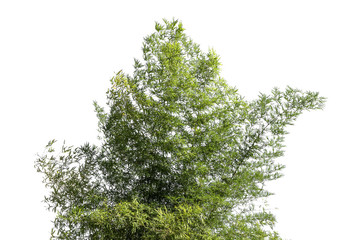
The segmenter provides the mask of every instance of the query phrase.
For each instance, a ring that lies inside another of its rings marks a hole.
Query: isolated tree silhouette
[[[135,60],[133,75],[127,75],[120,71],[111,80],[111,86],[107,92],[108,111],[95,103],[102,140],[101,146],[84,145],[76,148],[63,146],[60,154],[54,155],[54,140],[50,141],[44,155],[38,157],[35,164],[38,171],[44,173],[44,182],[51,192],[44,198],[50,210],[57,212],[52,233],[52,239],[266,239],[281,239],[272,229],[276,218],[265,209],[256,207],[258,202],[271,194],[264,188],[264,184],[281,176],[280,170],[285,167],[273,160],[283,155],[285,127],[292,124],[303,111],[323,108],[324,99],[314,92],[304,92],[288,87],[284,92],[275,88],[269,95],[261,94],[255,101],[247,101],[239,95],[237,89],[229,86],[219,75],[220,67],[219,56],[212,50],[206,53],[185,34],[181,22],[164,20],[164,24],[155,23],[156,32],[145,38],[143,46],[143,61]]]

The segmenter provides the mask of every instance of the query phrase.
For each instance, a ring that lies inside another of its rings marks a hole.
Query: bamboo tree
[[[271,195],[264,187],[265,183],[280,178],[283,166],[274,160],[282,156],[287,126],[292,124],[304,110],[323,109],[324,99],[314,92],[304,92],[289,87],[284,91],[275,88],[270,94],[260,94],[257,100],[246,101],[234,87],[230,87],[219,74],[220,68],[219,57],[212,49],[205,53],[185,33],[181,22],[164,20],[164,24],[156,23],[155,32],[144,39],[143,50],[143,61],[135,60],[133,75],[127,75],[120,70],[111,80],[111,86],[107,93],[108,111],[95,103],[102,140],[101,146],[84,145],[76,148],[64,146],[59,156],[54,156],[54,140],[49,142],[46,154],[37,158],[36,165],[38,171],[43,173],[46,186],[51,190],[45,201],[51,210],[57,212],[52,237],[56,239],[266,239],[281,239],[272,229],[276,218],[264,208],[260,212],[255,206],[256,202]]]

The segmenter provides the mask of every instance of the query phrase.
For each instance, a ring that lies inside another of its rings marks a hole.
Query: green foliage
[[[143,46],[143,61],[135,60],[133,76],[126,75],[121,71],[113,78],[107,94],[109,111],[95,104],[102,140],[101,146],[84,145],[76,148],[63,146],[60,155],[54,156],[54,140],[49,142],[46,154],[38,158],[35,165],[38,171],[44,173],[44,182],[51,192],[44,198],[50,210],[57,212],[52,239],[252,239],[281,239],[272,229],[276,219],[264,207],[260,210],[254,207],[257,201],[270,195],[263,185],[268,181],[279,179],[283,166],[273,160],[283,155],[285,129],[305,110],[323,109],[324,98],[313,92],[304,92],[289,87],[283,92],[275,88],[270,95],[260,94],[258,100],[246,101],[219,76],[220,67],[219,56],[212,50],[205,53],[184,34],[184,29],[179,21],[164,21],[164,25],[155,23],[156,32],[145,38]]]

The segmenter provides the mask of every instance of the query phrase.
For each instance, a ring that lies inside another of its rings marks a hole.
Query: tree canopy
[[[44,154],[39,156],[35,163],[36,169],[44,175],[44,182],[50,191],[45,200],[49,209],[57,213],[52,234],[52,239],[232,239],[281,239],[273,229],[275,216],[265,208],[256,208],[258,201],[272,195],[265,187],[265,183],[279,178],[284,165],[278,163],[274,160],[283,155],[286,126],[291,125],[304,110],[323,109],[324,99],[316,92],[305,92],[288,87],[284,91],[274,88],[270,94],[260,94],[256,100],[247,101],[221,77],[219,56],[212,50],[205,52],[185,34],[182,23],[177,20],[165,21],[161,24],[155,23],[155,32],[144,39],[143,48],[143,60],[135,60],[133,75],[128,75],[120,70],[111,80],[111,85],[107,92],[108,107],[104,108],[95,103],[101,137],[101,146],[87,144],[77,147],[62,145],[60,153],[55,154],[55,140],[50,141]]]

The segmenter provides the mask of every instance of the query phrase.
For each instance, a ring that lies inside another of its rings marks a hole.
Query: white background
[[[305,112],[289,130],[285,156],[279,160],[287,165],[283,178],[271,184],[271,188],[276,194],[270,201],[278,220],[277,229],[285,239],[304,240],[360,239],[359,230],[360,201],[359,192],[359,119],[360,41],[360,2],[347,0],[327,1],[314,0],[218,1],[89,1],[63,1],[41,0],[26,1],[6,0],[0,2],[0,196],[0,239],[49,239],[52,215],[41,201],[46,191],[33,165],[37,153],[41,153],[49,140],[54,138],[77,146],[85,142],[95,143],[97,135],[97,121],[91,101],[96,100],[103,105],[110,78],[121,69],[128,73],[132,73],[133,58],[142,58],[141,49],[143,38],[154,31],[154,22],[175,17],[182,21],[188,35],[206,51],[210,47],[214,48],[221,57],[223,66],[222,76],[232,85],[236,85],[242,95],[250,99],[255,98],[259,92],[269,93],[274,86],[284,89],[287,85],[305,90],[318,91],[328,99],[325,111]]]

